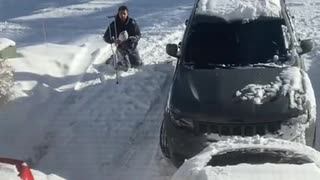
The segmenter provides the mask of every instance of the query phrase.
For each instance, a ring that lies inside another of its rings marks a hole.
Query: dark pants
[[[128,49],[124,48],[118,48],[119,52],[124,56],[125,59],[129,61],[132,67],[136,67],[142,65],[143,65],[142,61],[140,57],[139,50],[138,52],[137,48]]]

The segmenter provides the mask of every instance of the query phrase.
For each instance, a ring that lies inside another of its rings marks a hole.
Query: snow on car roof
[[[280,17],[281,11],[281,0],[199,0],[197,9],[196,14],[216,16],[222,17],[227,20],[248,19],[250,20],[258,18],[259,16],[276,17]]]

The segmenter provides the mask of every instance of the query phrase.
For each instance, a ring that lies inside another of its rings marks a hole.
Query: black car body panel
[[[185,159],[193,156],[200,152],[208,143],[226,139],[232,136],[253,136],[258,135],[295,141],[299,141],[307,135],[312,138],[305,140],[310,146],[314,146],[315,124],[307,112],[311,112],[308,106],[294,107],[290,104],[300,96],[292,96],[291,92],[302,96],[307,92],[306,89],[285,92],[279,89],[269,97],[264,97],[260,103],[253,100],[247,100],[238,94],[245,91],[249,85],[272,86],[278,82],[283,72],[294,68],[297,75],[290,78],[301,78],[301,87],[306,88],[304,81],[305,71],[304,62],[300,55],[311,50],[309,40],[303,42],[307,44],[304,50],[300,45],[293,26],[290,14],[283,0],[281,0],[281,17],[269,17],[261,16],[255,20],[239,19],[232,21],[212,15],[195,14],[198,0],[187,22],[183,38],[179,45],[167,44],[167,53],[178,59],[170,90],[169,91],[160,134],[160,146],[164,155],[172,160],[175,165],[179,166]]]
[[[215,119],[213,117],[229,116],[230,118],[239,119],[246,118],[239,123],[250,122],[250,119],[254,119],[254,123],[259,119],[270,119],[267,121],[281,120],[292,117],[298,116],[300,112],[296,109],[289,109],[289,100],[287,97],[280,95],[261,105],[256,105],[249,101],[241,101],[236,96],[236,92],[240,90],[249,84],[268,84],[276,80],[276,78],[283,70],[283,68],[246,68],[226,69],[188,70],[182,67],[178,70],[177,75],[174,79],[171,94],[170,102],[171,106],[177,109],[185,115],[194,118],[198,117],[203,118],[207,116],[211,119],[220,123],[230,123],[230,121]],[[241,77],[234,81],[235,77]]]

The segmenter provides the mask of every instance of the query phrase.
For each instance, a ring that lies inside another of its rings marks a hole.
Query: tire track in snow
[[[30,113],[33,118],[35,117],[34,114],[39,114],[39,118],[35,118],[37,119],[44,118],[43,114],[46,114],[47,119],[52,119],[48,122],[55,122],[56,120],[56,114],[59,114],[64,108],[64,107],[60,105],[67,100],[72,96],[72,91],[68,92],[67,90],[66,94],[61,95],[63,96],[58,96],[59,93],[56,93],[52,96],[55,98],[49,98],[44,102],[39,105],[38,104],[39,108],[33,108],[37,111],[43,107],[47,107],[45,112],[40,113],[36,112],[32,112]],[[37,145],[35,145],[33,149],[34,153],[29,157],[25,160],[32,166],[36,166],[41,159],[48,153],[50,146],[51,146],[56,143],[56,132],[54,131],[50,131],[45,133],[43,138],[43,142]],[[77,64],[76,61],[80,61],[84,55],[85,58],[88,50],[87,47],[82,47],[81,51],[72,59],[73,63],[73,64]],[[81,75],[77,78],[81,79]]]
[[[45,101],[38,105],[39,108],[33,108],[36,110],[29,113],[31,116],[37,120],[45,118],[52,119],[48,122],[55,122],[57,118],[56,114],[63,112],[65,107],[62,104],[66,105],[79,99],[79,97],[74,95],[74,91],[66,91],[62,96],[57,92],[51,96],[54,98],[49,98]],[[36,166],[41,159],[47,154],[51,146],[56,143],[56,130],[52,130],[44,134],[43,139],[43,143],[34,146],[33,151],[35,152],[25,160],[31,165]],[[84,67],[87,72],[90,67],[89,65],[96,59],[92,55],[94,53],[89,53],[92,51],[92,47],[85,43],[85,44],[81,45],[81,51],[72,58],[72,62],[70,66],[71,68],[68,73],[69,74],[77,73],[79,67],[78,66],[79,62],[86,62],[88,63],[83,65],[79,68]],[[80,83],[84,76],[84,74],[80,74],[76,79],[78,79],[75,87]],[[42,109],[42,107],[47,107],[44,113],[40,113],[39,115],[38,111],[40,109]],[[90,61],[84,61],[89,57],[93,57]],[[34,114],[38,114],[39,118],[35,118]],[[43,114],[47,114],[44,118]],[[42,125],[43,128],[46,125]]]
[[[119,152],[111,166],[107,167],[111,173],[108,177],[108,179],[113,180],[121,180],[125,179],[138,180],[146,180],[153,179],[151,180],[163,179],[163,177],[170,178],[176,169],[170,164],[161,164],[161,160],[163,159],[161,152],[159,152],[159,136],[161,123],[162,121],[164,104],[167,91],[168,91],[172,76],[168,74],[166,80],[161,89],[161,93],[152,103],[143,121],[139,124],[137,126],[132,134],[128,143],[123,149],[123,151]],[[159,171],[164,168],[166,170]],[[135,166],[139,164],[139,167]],[[162,165],[162,168],[158,167]]]
[[[33,88],[37,90],[35,94],[41,93],[41,91],[45,92],[49,92],[51,96],[40,103],[33,107],[32,111],[28,112],[27,117],[25,117],[26,121],[21,125],[27,131],[28,131],[36,126],[40,129],[44,129],[48,125],[47,122],[54,122],[56,119],[56,114],[59,114],[59,112],[63,111],[64,107],[61,106],[62,103],[72,95],[72,91],[65,91],[64,93],[60,94],[56,89],[52,89],[48,88],[41,83],[38,88]],[[26,157],[22,158],[31,165],[36,165],[47,153],[51,145],[56,143],[55,140],[56,135],[54,131],[45,132],[39,131],[33,139],[41,141],[44,141],[44,143],[37,144],[30,150],[32,154],[24,153]],[[87,56],[86,55],[89,50],[86,44],[83,44],[78,54],[77,54],[69,61],[72,61],[71,68],[68,73],[71,74],[77,71],[77,65],[79,61],[83,61]],[[81,79],[81,75],[75,78],[77,79]],[[19,134],[24,134],[24,131],[20,131]],[[21,135],[17,135],[17,137],[21,137]],[[41,113],[38,113],[40,109]],[[47,121],[43,121],[44,118]]]
[[[135,130],[130,137],[130,141],[122,147],[122,151],[116,153],[113,159],[114,159],[109,168],[108,172],[112,172],[112,175],[108,176],[109,180],[118,179],[150,179],[150,178],[154,179],[157,174],[160,179],[163,179],[163,176],[170,178],[175,168],[173,167],[169,168],[165,167],[171,165],[169,164],[162,165],[162,173],[157,172],[157,170],[150,168],[149,164],[154,164],[150,167],[156,167],[161,166],[160,161],[163,154],[159,155],[158,141],[160,125],[162,120],[163,105],[168,87],[171,77],[167,75],[167,77],[161,91],[161,95],[156,98],[152,103],[143,121],[136,125]],[[164,36],[161,40],[151,38],[148,40],[155,43],[145,43],[144,51],[151,52],[150,54],[142,54],[142,57],[149,57],[148,59],[152,60],[153,64],[158,62],[153,60],[158,60],[167,53],[163,51],[159,51],[159,49],[163,49],[165,43],[181,40],[183,28],[179,27],[177,28],[181,30],[174,30],[173,33],[169,31],[163,32],[165,34],[172,34]],[[150,32],[150,34],[157,32],[163,28],[161,27]],[[148,37],[154,37],[152,36],[145,35]],[[147,172],[151,170],[155,172]],[[128,173],[123,173],[128,171]]]

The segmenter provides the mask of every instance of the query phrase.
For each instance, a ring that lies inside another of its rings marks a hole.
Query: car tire
[[[170,158],[170,153],[168,145],[168,139],[165,127],[165,122],[163,121],[161,126],[160,133],[160,146],[162,153],[166,158]]]

